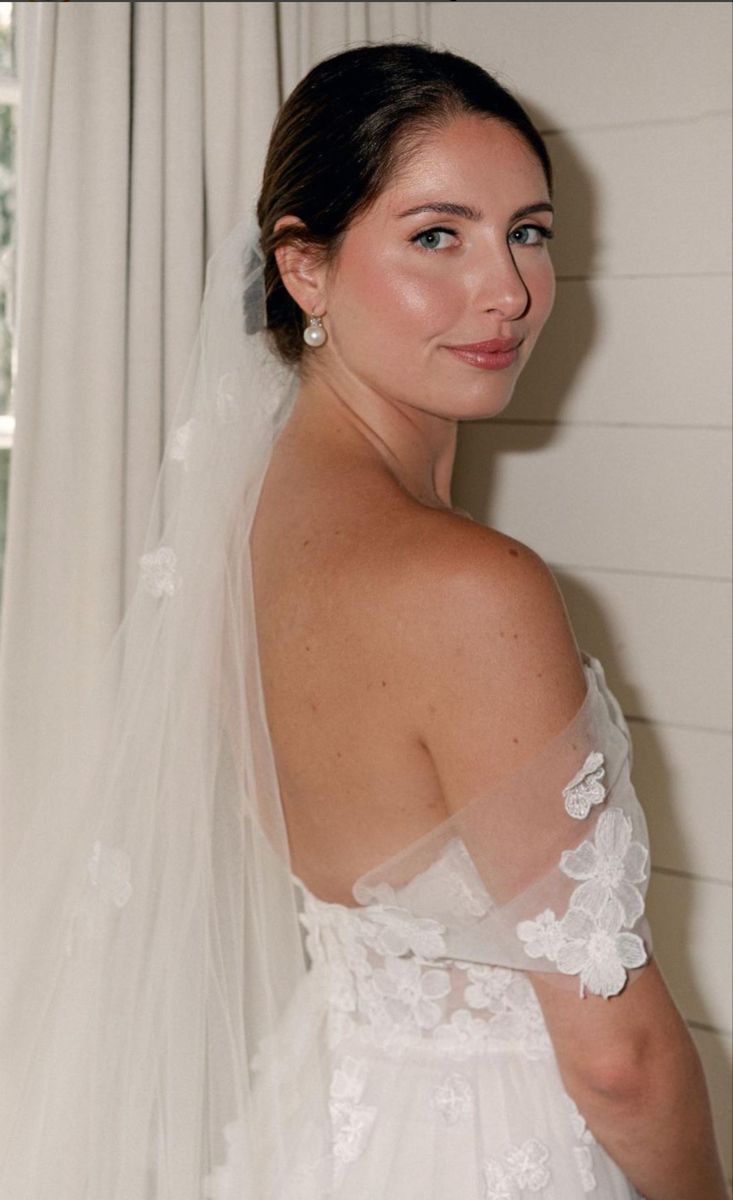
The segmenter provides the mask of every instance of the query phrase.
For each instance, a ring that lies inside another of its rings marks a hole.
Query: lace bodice
[[[539,1005],[528,979],[520,971],[447,958],[445,926],[435,919],[414,916],[402,906],[379,903],[353,908],[317,900],[301,883],[306,946],[327,1005],[329,1042],[334,1049],[348,1039],[398,1054],[415,1048],[462,1057],[510,1049],[536,1059],[552,1052]],[[479,902],[460,888],[460,877],[451,864],[462,852],[455,843],[434,868],[432,887],[456,887],[455,901],[478,911]]]

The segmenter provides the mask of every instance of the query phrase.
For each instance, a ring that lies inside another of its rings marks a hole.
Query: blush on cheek
[[[451,326],[460,310],[460,301],[456,293],[457,289],[446,281],[434,278],[427,280],[404,279],[396,280],[395,293],[395,302],[407,316],[422,323],[425,330],[440,330]]]
[[[413,272],[391,270],[377,273],[372,269],[369,273],[369,296],[379,307],[379,324],[388,323],[394,337],[399,332],[414,348],[416,344],[423,344],[451,329],[460,319],[462,308],[461,289],[446,279],[437,278],[434,271],[428,279]]]
[[[452,309],[451,294],[456,288],[436,268],[436,262],[424,263],[416,251],[412,262],[405,263],[404,248],[401,244],[395,252],[375,253],[375,239],[357,235],[344,244],[338,291],[348,292],[349,308],[363,305],[365,310],[378,317],[379,322],[388,321],[394,326],[406,328],[416,321],[429,330],[440,329],[450,322]]]

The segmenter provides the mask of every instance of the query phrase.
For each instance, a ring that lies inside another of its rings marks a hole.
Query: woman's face
[[[324,298],[329,339],[321,365],[342,387],[347,380],[389,399],[455,420],[494,416],[508,403],[517,379],[550,312],[554,298],[554,275],[544,231],[551,229],[552,215],[547,184],[539,161],[520,135],[496,120],[467,113],[425,136],[366,214],[347,229],[337,258],[326,273]],[[501,355],[486,342],[511,341],[513,348]]]

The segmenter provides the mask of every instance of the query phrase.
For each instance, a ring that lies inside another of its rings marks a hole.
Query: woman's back
[[[423,502],[405,490],[366,443],[320,423],[295,411],[274,449],[260,497],[251,543],[263,688],[289,835],[293,869],[323,898],[352,904],[352,882],[517,770],[570,721],[584,700],[585,682],[562,602],[547,567],[526,546],[448,509]]]
[[[378,463],[359,452],[337,458],[333,450],[301,435],[292,417],[273,453],[260,497],[251,543],[262,680],[277,769],[290,838],[293,868],[323,898],[352,904],[351,881],[434,826],[447,814],[437,773],[418,731],[414,670],[404,670],[416,632],[397,624],[394,619],[410,588],[410,566],[423,573],[431,556],[438,571],[437,548],[455,523],[466,524],[465,517],[430,509],[408,495]],[[411,617],[418,625],[429,604],[429,595]]]

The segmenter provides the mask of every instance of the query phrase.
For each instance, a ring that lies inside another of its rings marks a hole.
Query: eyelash
[[[409,240],[414,244],[416,244],[419,249],[427,253],[437,253],[436,249],[419,245],[419,239],[431,233],[445,233],[451,236],[456,236],[456,231],[445,227],[437,226],[433,226],[414,235]],[[543,241],[552,239],[554,236],[554,231],[542,225],[529,223],[518,227],[512,233],[527,229],[535,230],[540,235],[541,241],[533,244],[541,245]],[[516,245],[526,245],[532,243],[515,242]]]
[[[554,230],[539,224],[530,223],[518,227],[512,233],[518,232],[519,230],[530,229],[537,231],[541,237],[541,241],[549,240],[554,237]],[[516,243],[522,245],[526,243]],[[541,242],[535,244],[541,244]]]

